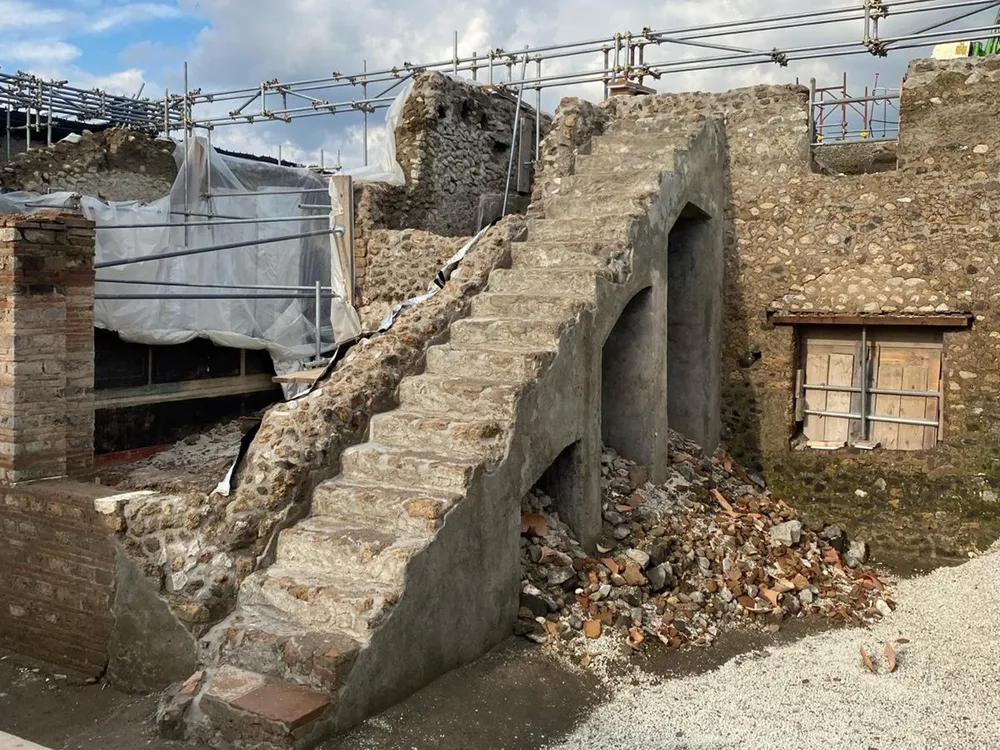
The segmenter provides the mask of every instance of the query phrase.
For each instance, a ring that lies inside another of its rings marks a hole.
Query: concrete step
[[[608,211],[613,212],[618,209],[631,198],[651,194],[659,190],[662,181],[661,172],[645,170],[637,173],[623,172],[606,172],[571,175],[563,179],[559,192],[551,197],[576,199],[595,205],[599,204],[607,207]]]
[[[220,658],[223,663],[273,678],[297,683],[333,696],[344,684],[362,645],[353,638],[343,633],[307,630],[285,620],[282,612],[265,606],[241,607],[234,613],[220,639]]]
[[[610,155],[662,157],[671,159],[671,165],[677,152],[686,148],[689,139],[687,133],[679,134],[666,131],[661,133],[645,131],[633,132],[619,132],[616,126],[615,132],[595,137],[591,142],[591,157]]]
[[[457,493],[435,492],[350,481],[341,476],[319,484],[313,493],[311,513],[314,518],[330,517],[346,523],[356,523],[367,522],[380,528],[395,529],[408,536],[426,536],[439,527],[445,515],[463,496]]]
[[[380,528],[369,523],[354,523],[330,517],[310,517],[281,532],[278,538],[276,564],[286,568],[312,569],[335,576],[348,569],[370,580],[388,584],[402,582],[405,569],[411,557],[425,546],[427,537],[399,537],[395,529]]]
[[[467,419],[459,410],[447,415],[422,413],[397,409],[372,417],[370,425],[370,440],[377,443],[402,447],[417,446],[424,450],[476,459],[501,456],[506,448],[506,432],[498,421]]]
[[[342,454],[342,475],[348,479],[399,487],[425,488],[463,494],[479,461],[419,451],[412,448],[402,448],[369,442],[346,449]]]
[[[587,242],[568,243],[540,242],[512,243],[512,266],[516,269],[520,267],[541,268],[578,268],[599,271],[606,268],[610,256],[616,251],[624,248],[624,244],[607,244]]]
[[[425,374],[404,379],[399,386],[399,398],[401,407],[409,410],[441,414],[464,413],[471,417],[508,420],[513,416],[520,390],[517,386],[499,383],[438,375]]]
[[[591,301],[584,298],[556,297],[522,294],[506,294],[482,293],[473,298],[471,310],[473,316],[479,318],[513,318],[554,320],[561,319],[573,319]]]
[[[460,347],[487,348],[493,346],[506,350],[515,350],[524,349],[529,351],[546,350],[554,350],[558,348],[561,333],[566,323],[565,317],[555,320],[510,318],[469,318],[453,322],[450,329],[451,343]]]
[[[297,684],[273,679],[258,673],[226,665],[216,669],[207,677],[208,683],[199,701],[199,707],[221,736],[224,745],[235,748],[287,748],[296,750],[313,746],[324,734],[334,711],[334,704],[329,695]]]
[[[491,271],[489,278],[488,291],[495,293],[511,293],[590,298],[596,293],[596,275],[594,271],[586,268],[514,269],[498,269]]]
[[[646,213],[649,205],[651,193],[620,196],[610,200],[597,196],[556,195],[547,198],[544,204],[545,215],[549,219],[587,220],[593,217],[601,217],[607,220],[613,220],[622,215],[634,215]]]
[[[661,173],[665,171],[672,171],[675,166],[675,148],[663,146],[662,150],[634,153],[630,152],[600,153],[588,155],[577,155],[575,165],[575,175],[584,175],[614,173],[633,175],[649,172]]]
[[[567,243],[584,242],[607,244],[620,244],[629,242],[628,232],[631,224],[642,212],[638,208],[613,215],[574,219],[560,218],[530,219],[527,226],[527,241],[532,242],[563,242]],[[545,201],[547,207],[552,198]]]
[[[509,351],[459,347],[450,345],[430,347],[427,351],[427,362],[426,371],[431,374],[443,375],[448,374],[473,379],[515,384],[533,380],[554,360],[555,352],[550,350],[530,351]]]
[[[371,632],[402,592],[402,585],[388,585],[360,576],[349,570],[336,570],[319,577],[315,571],[274,565],[247,576],[240,587],[239,602],[241,607],[265,606],[280,612],[283,618],[303,629],[313,629],[323,631],[336,630],[366,645]]]

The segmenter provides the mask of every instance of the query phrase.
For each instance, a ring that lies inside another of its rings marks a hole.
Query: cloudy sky
[[[509,50],[605,37],[617,31],[670,30],[744,19],[842,7],[861,7],[861,0],[659,0],[492,0],[488,3],[457,0],[163,0],[159,2],[126,2],[122,0],[0,0],[0,71],[24,70],[118,93],[162,96],[164,89],[182,90],[182,62],[189,61],[191,85],[207,92],[254,85],[274,77],[286,82],[360,71],[363,59],[371,69],[451,58],[453,32],[458,30],[460,55],[497,48]],[[653,85],[661,91],[691,89],[720,90],[762,82],[785,82],[816,77],[821,86],[837,84],[846,69],[855,94],[869,84],[897,86],[909,58],[928,54],[926,49],[901,49],[883,60],[864,55],[793,61],[787,68],[765,65],[694,70],[667,76]],[[315,162],[322,147],[329,162],[340,149],[346,166],[360,161],[360,130],[356,116],[340,115],[292,123],[218,128],[215,141],[230,147],[275,155],[280,143],[287,158]],[[776,22],[771,30],[740,36],[712,36],[707,42],[744,48],[788,50],[817,44],[861,42],[862,20],[796,27]],[[882,38],[905,35],[964,12],[983,10],[946,28],[967,29],[989,25],[1000,2],[954,7],[963,3],[929,0],[930,13],[905,15],[898,11],[882,22]],[[647,62],[725,56],[726,52],[665,44],[649,53]],[[601,63],[599,55],[545,63],[544,73],[590,69]],[[563,95],[599,96],[600,88],[546,89],[543,106],[551,110]],[[379,133],[372,133],[372,150],[378,147]]]

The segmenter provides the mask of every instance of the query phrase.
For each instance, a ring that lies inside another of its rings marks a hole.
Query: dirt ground
[[[584,669],[570,669],[542,648],[513,637],[477,662],[449,673],[409,699],[364,723],[351,733],[325,742],[320,750],[522,750],[532,750],[561,739],[581,723],[595,707],[607,699],[606,690],[598,676]],[[157,735],[153,721],[156,697],[126,695],[104,684],[87,684],[78,679],[53,673],[13,655],[0,656],[0,729],[56,750],[99,748],[103,750],[205,750],[203,745],[165,741]],[[775,636],[744,632],[731,632],[710,649],[679,651],[657,648],[619,662],[622,680],[635,673],[650,673],[670,679],[707,672],[738,655],[760,650],[826,629],[824,621],[796,622]]]

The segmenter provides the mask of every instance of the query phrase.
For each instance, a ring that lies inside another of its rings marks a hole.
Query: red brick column
[[[93,223],[72,214],[45,214],[28,216],[0,216],[0,480],[10,483],[81,473],[93,465],[94,402],[93,397],[94,359],[93,329],[94,237]]]

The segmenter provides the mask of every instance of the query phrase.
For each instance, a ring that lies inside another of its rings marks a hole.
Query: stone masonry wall
[[[445,236],[467,237],[477,230],[476,222],[480,197],[504,192],[511,149],[518,153],[518,139],[512,139],[516,105],[514,98],[472,83],[455,80],[438,72],[422,72],[415,76],[413,90],[406,103],[396,135],[397,158],[405,175],[406,185],[402,187],[379,185],[366,186],[356,194],[356,236],[355,247],[358,284],[363,290],[367,266],[371,261],[368,245],[375,229],[422,230]],[[531,143],[527,145],[534,154],[534,111],[523,105],[522,120],[530,124]],[[517,158],[515,160],[511,192],[516,190]],[[543,115],[542,132],[546,133],[551,119]]]
[[[367,246],[367,270],[360,293],[365,306],[359,310],[364,330],[373,330],[395,304],[426,292],[437,272],[444,264],[469,238],[446,237],[418,230],[373,230]]]
[[[724,440],[736,459],[762,469],[773,489],[793,499],[802,508],[842,523],[880,546],[949,556],[990,543],[1000,532],[1000,508],[996,501],[1000,475],[1000,287],[996,282],[1000,260],[1000,59],[919,62],[911,66],[903,96],[899,171],[838,177],[812,173],[808,159],[808,93],[804,88],[763,86],[720,94],[681,94],[650,97],[644,108],[687,118],[716,110],[727,117],[732,204],[727,223],[724,367]],[[792,451],[794,371],[798,365],[794,329],[769,324],[768,308],[791,312],[806,310],[879,313],[968,311],[976,314],[973,329],[944,333],[944,441],[924,452]]]
[[[112,201],[151,201],[167,196],[178,172],[173,153],[173,145],[127,129],[110,129],[95,133],[86,131],[78,143],[65,141],[17,155],[0,167],[0,192],[24,190],[39,193],[68,191]]]

